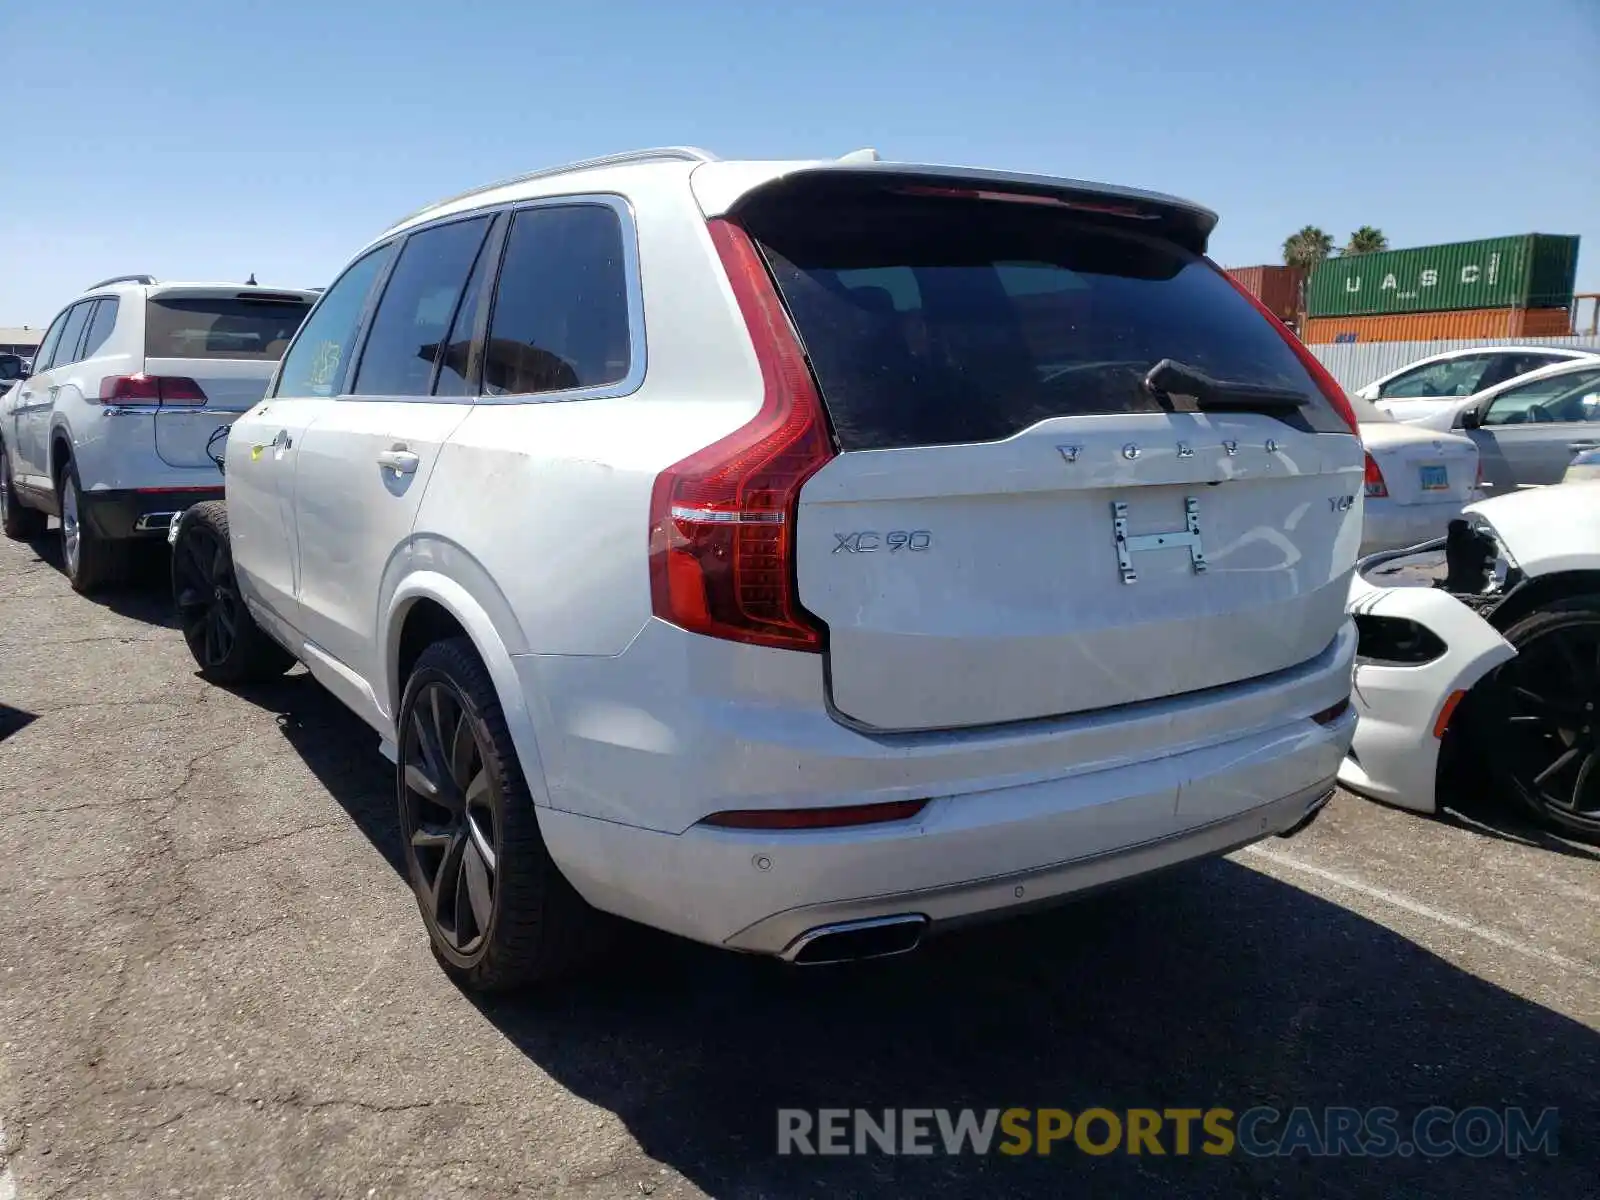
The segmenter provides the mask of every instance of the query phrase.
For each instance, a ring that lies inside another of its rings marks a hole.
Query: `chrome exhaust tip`
[[[929,924],[927,917],[919,914],[904,914],[886,917],[863,919],[816,927],[800,935],[779,955],[784,961],[803,966],[831,964],[892,956],[907,953],[917,948]]]

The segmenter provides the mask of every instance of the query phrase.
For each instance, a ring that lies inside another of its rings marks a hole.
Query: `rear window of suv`
[[[145,355],[160,358],[279,360],[311,307],[309,300],[219,296],[215,297],[159,297],[148,300]]]
[[[739,218],[760,243],[812,363],[840,444],[848,450],[999,440],[1056,416],[1194,410],[1192,397],[1159,398],[1142,385],[1145,373],[1169,357],[1219,380],[1289,389],[1306,395],[1306,406],[1285,419],[1305,428],[1348,433],[1282,336],[1204,258],[1168,241],[1057,205],[917,195],[910,189],[829,193],[823,203],[799,190],[757,199]]]

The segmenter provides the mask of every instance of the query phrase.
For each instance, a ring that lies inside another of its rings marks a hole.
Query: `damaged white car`
[[[1409,549],[1374,555],[1359,563],[1349,603],[1360,633],[1353,699],[1360,717],[1353,744],[1338,777],[1349,790],[1417,811],[1437,811],[1440,769],[1458,754],[1487,773],[1499,792],[1522,803],[1536,818],[1570,835],[1600,838],[1600,612],[1600,481],[1522,491],[1469,505],[1446,537]]]

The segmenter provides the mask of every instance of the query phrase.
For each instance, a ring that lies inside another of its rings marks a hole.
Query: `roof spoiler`
[[[710,164],[695,171],[696,192],[708,217],[735,213],[755,198],[810,181],[847,180],[878,183],[886,187],[996,200],[1041,201],[1127,221],[1202,255],[1218,220],[1217,213],[1197,204],[1170,195],[1065,178],[972,168],[877,161],[860,152],[838,160],[807,164],[755,180],[737,173],[718,178],[713,169],[723,164]]]

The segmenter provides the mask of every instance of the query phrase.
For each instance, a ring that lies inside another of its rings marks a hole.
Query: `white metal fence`
[[[1415,360],[1453,350],[1485,345],[1515,345],[1572,347],[1600,353],[1600,335],[1575,335],[1561,337],[1441,340],[1406,342],[1332,343],[1313,344],[1308,347],[1345,389],[1353,391]]]

